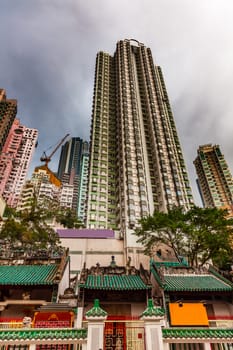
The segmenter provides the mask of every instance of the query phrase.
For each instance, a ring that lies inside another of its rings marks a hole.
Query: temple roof
[[[51,264],[49,265],[16,265],[6,266],[4,265],[0,266],[0,285],[53,285],[59,265]]]
[[[109,266],[102,266],[98,263],[94,266],[88,269],[84,266],[81,273],[80,279],[79,286],[87,290],[108,290],[123,291],[142,290],[146,290],[151,289],[151,285],[149,272],[142,267],[141,265],[139,270],[130,264],[131,260],[129,257],[126,266],[118,266],[115,260],[115,256],[111,256],[111,260]]]
[[[185,292],[183,291],[192,292],[233,292],[233,284],[229,281],[220,275],[217,271],[213,271],[205,269],[195,269],[188,267],[183,266],[182,268],[173,266],[160,266],[159,269],[153,261],[151,264],[151,271],[154,277],[160,286],[164,291],[173,292]]]
[[[167,291],[222,291],[231,291],[233,290],[232,286],[212,275],[205,274],[207,275],[164,275],[164,290]]]
[[[149,288],[151,288],[150,287],[146,285],[138,275],[88,275],[86,280],[84,284],[80,285],[86,289],[92,289],[113,290],[145,290]]]

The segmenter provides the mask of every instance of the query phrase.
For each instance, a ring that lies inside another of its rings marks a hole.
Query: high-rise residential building
[[[57,201],[59,204],[59,199],[62,185],[60,180],[57,177],[46,165],[43,165],[35,168],[31,178],[31,181],[34,186],[35,192],[38,202],[41,202],[46,198],[52,201]]]
[[[61,187],[61,190],[59,198],[59,203],[62,208],[71,209],[72,209],[73,194],[74,190],[74,186],[67,183],[63,183]]]
[[[35,191],[33,183],[29,180],[26,180],[25,184],[24,184],[18,201],[17,206],[17,211],[21,211],[28,210],[31,208],[33,201],[33,200],[35,197]]]
[[[45,165],[39,166],[35,168],[32,174],[31,179],[26,181],[22,189],[20,197],[18,202],[17,209],[19,211],[24,210],[30,208],[35,198],[38,205],[47,208],[53,203],[55,206],[60,204],[60,199],[62,186],[61,182],[52,171],[48,168],[47,164]]]
[[[0,193],[8,205],[15,208],[17,205],[21,191],[25,182],[30,163],[37,143],[38,132],[36,129],[32,129],[25,126],[21,125],[19,119],[15,119],[8,134],[8,136],[4,144],[0,157]]]
[[[63,185],[68,184],[73,187],[72,209],[76,211],[78,216],[80,212],[79,208],[83,207],[84,188],[82,184],[82,195],[80,199],[79,198],[80,188],[80,184],[84,182],[81,179],[81,174],[84,174],[82,168],[83,154],[88,158],[89,150],[89,142],[85,141],[78,137],[73,137],[62,146],[58,168],[57,177],[62,181]]]
[[[206,145],[199,146],[196,159],[194,161],[195,168],[198,177],[197,181],[198,187],[203,203],[204,207],[211,207],[224,208],[229,210],[229,214],[233,215],[233,181],[231,173],[223,155],[220,149],[219,145],[206,144]]]
[[[62,184],[55,174],[49,169],[47,165],[43,165],[35,168],[33,173],[31,179],[27,181],[23,187],[17,207],[17,210],[24,210],[30,208],[33,201],[36,197],[37,204],[45,206],[50,206],[52,202],[53,204],[67,209],[72,207],[73,190],[73,186],[68,184]]]
[[[80,181],[79,186],[78,205],[78,217],[83,223],[85,219],[87,197],[88,181],[88,177],[89,157],[89,152],[85,152],[87,153],[83,153],[81,163]]]
[[[7,99],[5,90],[4,89],[0,89],[0,153],[2,152],[4,145],[12,125],[16,116],[17,110],[17,101],[14,99]]]
[[[118,42],[113,56],[107,53],[99,52],[96,59],[94,91],[92,115],[90,157],[87,214],[87,228],[112,228],[119,229],[125,235],[136,227],[139,219],[153,213],[155,210],[166,211],[174,206],[182,206],[186,211],[193,205],[193,199],[182,152],[161,69],[160,67],[155,65],[152,56],[151,50],[136,40],[127,39]]]

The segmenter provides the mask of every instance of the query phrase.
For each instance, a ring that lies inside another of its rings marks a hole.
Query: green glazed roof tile
[[[164,275],[164,290],[167,291],[231,291],[233,290],[232,286],[212,275],[206,275]]]
[[[87,337],[87,330],[85,329],[67,329],[61,328],[63,329],[42,329],[12,330],[4,329],[6,330],[0,330],[0,339],[4,341],[5,340],[9,341],[12,340],[29,340],[33,339],[37,340],[48,339],[86,339]]]
[[[141,276],[133,275],[97,275],[99,276],[92,275],[88,275],[87,279],[84,285],[85,290],[86,289],[93,289],[114,290],[141,290],[151,288],[145,284],[140,277]]]
[[[86,316],[89,317],[105,317],[107,316],[107,312],[102,309],[99,305],[99,300],[97,299],[94,300],[94,305],[90,310],[86,312]]]
[[[0,266],[0,285],[49,285],[53,284],[54,278],[55,278],[58,267],[57,265],[18,265],[16,266]]]
[[[213,328],[215,329],[207,328],[202,329],[184,328],[162,328],[163,338],[219,338],[224,339],[222,338],[231,339],[233,338],[233,329],[227,328],[228,329],[223,329]]]
[[[163,308],[154,306],[153,303],[152,299],[150,299],[149,298],[148,303],[146,310],[142,313],[141,317],[163,317],[165,314],[165,312]]]
[[[193,274],[188,273],[180,274],[170,274],[165,272],[162,277],[159,273],[156,268],[156,264],[153,262],[151,262],[150,266],[152,274],[160,286],[162,288],[166,291],[211,291],[215,292],[218,291],[222,291],[226,292],[229,291],[233,291],[233,284],[229,281],[228,281],[220,275],[212,272],[204,274],[197,274],[191,273]]]

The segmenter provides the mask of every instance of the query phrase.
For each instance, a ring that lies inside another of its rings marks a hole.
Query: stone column
[[[93,308],[92,308],[87,312],[86,313],[86,318],[88,321],[88,333],[87,346],[87,350],[103,350],[104,346],[104,322],[107,318],[107,314],[104,310],[100,308],[98,299],[95,299]]]
[[[34,344],[30,344],[29,346],[29,350],[36,350],[36,345]]]
[[[163,350],[169,350],[169,343],[167,343],[163,342]]]
[[[147,309],[142,313],[141,318],[144,322],[145,332],[146,350],[164,350],[163,338],[162,333],[162,327],[164,324],[164,314],[165,314],[164,310],[160,307],[155,307],[153,304],[152,299],[149,299]]]
[[[210,343],[206,343],[202,344],[204,345],[204,350],[211,350],[211,346]]]
[[[83,313],[83,307],[78,307],[77,309],[77,313],[75,321],[75,328],[80,328],[82,327]]]

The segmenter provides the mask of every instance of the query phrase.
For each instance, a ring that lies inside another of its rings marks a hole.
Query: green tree
[[[144,218],[140,220],[141,227],[136,230],[135,234],[139,237],[138,242],[141,242],[145,249],[145,253],[149,255],[153,255],[154,248],[160,244],[164,244],[172,249],[177,259],[185,253],[184,246],[185,248],[185,238],[184,233],[187,227],[186,218],[185,214],[180,207],[175,207],[174,209],[170,210],[166,213],[157,211],[154,212],[154,215]]]
[[[233,219],[227,219],[227,211],[214,208],[201,208],[195,207],[186,213],[179,207],[175,207],[166,213],[162,213],[157,211],[151,216],[144,218],[140,221],[140,227],[135,233],[138,237],[138,241],[144,245],[146,254],[153,255],[155,248],[162,244],[164,244],[173,249],[174,253],[179,261],[180,256],[184,256],[188,259],[190,266],[195,266],[202,265],[211,260],[216,264],[220,265],[232,259],[232,255],[231,238],[233,234]]]
[[[64,227],[69,228],[79,228],[83,227],[83,226],[82,222],[78,219],[76,214],[74,210],[70,209],[64,209],[64,207],[61,211],[61,209],[57,211],[56,218],[57,222],[61,223]]]
[[[48,224],[48,219],[50,219],[53,211],[46,209],[45,205],[39,205],[35,198],[31,201],[31,205],[27,207],[29,208],[19,212],[15,211],[8,211],[10,215],[8,217],[4,223],[2,229],[0,233],[0,238],[4,240],[8,245],[10,250],[13,251],[22,248],[26,252],[33,252],[40,249],[53,250],[59,247],[59,238],[57,234]]]
[[[231,241],[231,238],[233,234],[233,220],[228,218],[227,217],[228,212],[225,210],[214,208],[204,208],[194,207],[186,214],[187,220],[189,224],[188,229],[186,232],[186,244],[189,261],[191,266],[204,265],[207,261],[211,260],[219,266],[223,265],[227,261],[231,260],[233,256]]]

